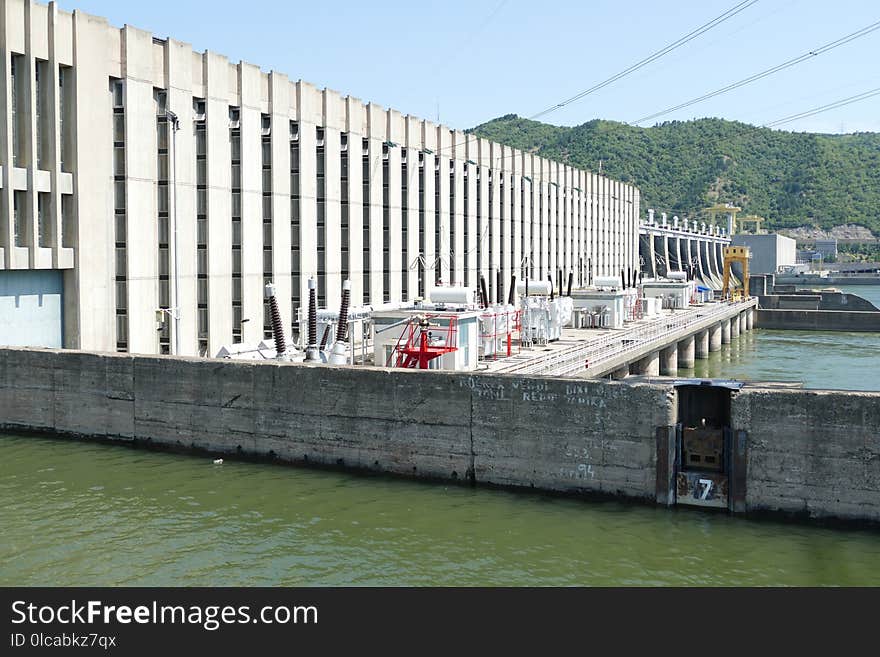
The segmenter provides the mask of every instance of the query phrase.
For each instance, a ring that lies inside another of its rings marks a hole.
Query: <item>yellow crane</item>
[[[726,246],[723,250],[723,274],[722,297],[727,299],[729,295],[732,301],[738,301],[749,296],[749,262],[751,255],[749,247],[741,246]],[[743,272],[743,283],[741,288],[735,287],[731,291],[731,268],[734,263],[738,263],[742,266]]]
[[[704,209],[709,215],[709,220],[712,225],[716,225],[716,217],[720,215],[729,217],[728,230],[729,235],[736,233],[736,215],[743,209],[729,203],[719,204]]]
[[[762,230],[760,225],[767,220],[763,217],[755,215],[750,215],[743,217],[739,218],[739,228],[744,229],[746,224],[754,224],[754,234],[761,234]]]

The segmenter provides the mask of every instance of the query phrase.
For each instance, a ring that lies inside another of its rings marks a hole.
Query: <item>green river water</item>
[[[0,434],[0,585],[848,585],[880,585],[880,532],[750,520],[687,509],[672,510],[613,502],[586,501],[229,461],[216,467],[211,459],[60,440]],[[698,361],[695,375],[747,379],[803,381],[807,387],[880,390],[880,335],[756,330],[745,335],[707,361]],[[880,287],[850,290],[880,303]]]

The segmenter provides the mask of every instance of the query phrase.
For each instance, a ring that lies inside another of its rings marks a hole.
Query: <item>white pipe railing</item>
[[[646,326],[640,326],[622,330],[618,330],[597,340],[556,350],[526,362],[513,364],[508,368],[493,370],[500,373],[519,374],[538,374],[556,376],[571,374],[600,365],[625,354],[644,350],[649,345],[672,335],[703,324],[711,324],[741,312],[756,305],[756,298],[740,302],[724,304],[716,308],[698,308],[699,312],[689,312],[680,317],[665,317]]]

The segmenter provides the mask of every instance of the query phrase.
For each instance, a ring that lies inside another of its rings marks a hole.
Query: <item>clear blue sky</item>
[[[530,0],[360,1],[311,2],[150,0],[143,2],[112,0],[60,0],[59,7],[105,16],[116,26],[127,24],[191,43],[199,51],[207,49],[272,70],[424,118],[439,119],[449,126],[464,129],[509,112],[528,117],[605,79],[667,45],[738,3],[734,0],[669,0],[665,2],[608,0],[536,2]],[[631,121],[692,98],[802,54],[880,20],[880,2],[874,0],[759,0],[754,6],[642,70],[542,119],[553,124],[574,125],[596,118]],[[715,116],[761,124],[880,87],[880,30],[761,81],[658,120]],[[784,129],[829,132],[880,131],[880,95],[871,99],[787,125]]]

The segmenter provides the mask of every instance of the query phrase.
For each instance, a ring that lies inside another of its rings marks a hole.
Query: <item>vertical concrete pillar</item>
[[[478,231],[477,212],[478,159],[479,159],[477,138],[469,134],[465,138],[466,155],[467,159],[464,167],[467,174],[465,181],[465,187],[467,194],[467,202],[464,207],[465,213],[464,219],[466,248],[464,254],[464,281],[466,285],[475,286],[479,284],[478,257],[478,252],[481,236]],[[487,279],[487,291],[491,295],[494,285],[491,274]]]
[[[489,142],[481,138],[478,142],[478,155],[477,160],[479,168],[477,187],[479,194],[479,201],[477,208],[479,219],[477,230],[476,248],[479,255],[477,282],[481,276],[486,278],[489,290],[490,297],[494,298],[497,284],[494,273],[490,268],[491,250],[489,208],[489,170],[491,166],[491,154]]]
[[[511,275],[519,275],[522,258],[523,219],[522,188],[523,184],[522,175],[522,153],[514,149],[512,153],[511,166],[512,170],[511,197],[511,217],[513,224],[510,234],[513,240],[510,250],[510,264],[503,282],[504,292],[509,292],[508,287]]]
[[[436,178],[438,183],[437,196],[440,205],[435,210],[435,216],[440,225],[434,228],[440,240],[435,239],[435,251],[437,255],[435,266],[435,279],[448,284],[452,279],[452,269],[450,239],[450,223],[451,219],[450,196],[450,156],[452,147],[449,129],[438,125],[436,142],[438,147],[437,156],[439,160],[435,165],[438,174]]]
[[[667,376],[676,376],[678,371],[678,346],[674,344],[661,350],[660,353],[660,374]]]
[[[232,297],[232,232],[230,220],[231,206],[231,150],[229,130],[229,103],[226,99],[230,97],[230,65],[225,57],[208,52],[203,57],[204,68],[206,108],[209,119],[206,123],[206,152],[210,164],[207,168],[207,218],[208,302],[208,354],[216,354],[223,345],[231,342],[233,326],[231,301]],[[295,238],[300,242],[302,237],[298,234]],[[300,293],[298,289],[291,294]]]
[[[708,358],[709,352],[709,346],[710,342],[708,329],[698,333],[694,336],[695,342],[695,358],[704,359]]]
[[[746,311],[746,320],[747,324],[746,326],[746,330],[751,331],[754,327],[754,321],[755,313],[754,309],[750,309]]]
[[[262,162],[262,150],[261,131],[262,119],[260,110],[262,93],[260,68],[254,65],[240,63],[237,68],[239,89],[241,172],[241,245],[240,249],[241,267],[241,302],[242,322],[240,327],[242,342],[255,344],[264,337],[264,300]],[[311,159],[316,160],[316,143],[312,140]],[[320,109],[322,97],[319,93],[317,102]],[[315,261],[317,265],[317,239],[316,234]],[[319,289],[319,295],[326,291]]]
[[[464,270],[466,259],[464,244],[465,215],[464,194],[465,185],[464,174],[466,163],[466,142],[463,131],[453,131],[452,136],[455,165],[453,182],[454,194],[454,206],[450,209],[451,215],[451,224],[454,228],[454,240],[450,243],[453,254],[454,268],[454,285],[464,285]]]
[[[678,365],[680,369],[693,369],[695,358],[695,341],[694,336],[690,336],[682,340],[677,343],[678,355]]]
[[[739,315],[730,318],[730,329],[731,339],[737,338],[740,333],[740,324]]]
[[[402,174],[402,149],[400,145],[405,139],[404,119],[398,110],[388,109],[386,115],[387,125],[386,130],[387,140],[394,145],[387,147],[387,189],[383,189],[383,205],[387,205],[387,236],[384,235],[385,226],[383,224],[383,246],[388,249],[387,264],[387,272],[383,272],[383,279],[387,275],[384,285],[384,294],[390,301],[400,301],[402,296],[402,278],[404,270],[402,255],[403,248],[402,235],[402,188],[401,184]],[[379,168],[379,174],[383,176],[383,169]],[[385,264],[383,253],[383,269]]]
[[[323,99],[324,129],[324,289],[321,293],[326,308],[338,308],[341,300],[342,274],[341,269],[342,239],[341,216],[341,135],[344,131],[345,123],[345,104],[339,94],[326,88],[322,93]]]
[[[721,321],[721,344],[731,344],[731,321],[729,318]]]
[[[273,72],[269,76],[269,112],[271,116],[270,150],[271,156],[271,210],[272,280],[276,287],[276,296],[283,325],[288,332],[293,320],[292,296],[292,252],[290,136],[291,83],[286,76]],[[184,60],[178,65],[184,67]],[[177,93],[172,87],[172,93]]]
[[[615,380],[620,380],[625,379],[628,375],[629,377],[630,369],[628,365],[624,365],[611,373],[611,378]]]
[[[384,243],[383,228],[384,200],[383,177],[383,145],[387,138],[387,117],[383,108],[370,102],[367,107],[368,160],[368,196],[363,199],[364,204],[369,204],[368,219],[369,223],[365,231],[368,235],[369,281],[369,290],[365,290],[364,294],[370,304],[381,304],[384,299]],[[446,194],[445,209],[448,217],[449,209],[449,187],[447,178],[445,188]],[[306,268],[303,260],[301,282],[304,286],[310,270]],[[301,181],[303,174],[303,155],[306,145],[301,138],[300,151],[301,155]],[[307,299],[307,293],[302,298]]]
[[[510,249],[512,224],[511,177],[513,152],[511,148],[503,146],[500,150],[501,158],[498,163],[496,174],[500,181],[499,194],[499,226],[500,246],[495,267],[502,269],[502,281],[509,281],[511,270],[512,258]]]
[[[407,237],[404,245],[406,257],[402,261],[402,282],[406,292],[403,296],[407,301],[423,295],[419,289],[420,270],[423,265],[423,256],[420,243],[424,241],[424,226],[420,226],[420,169],[419,154],[424,147],[423,135],[419,119],[408,115],[405,119],[406,130],[407,184],[406,213],[402,215],[402,225],[407,227]]]
[[[630,364],[630,374],[639,374],[649,376],[658,376],[660,373],[660,352],[658,351],[649,354],[641,359]]]
[[[709,352],[715,352],[721,350],[722,340],[722,324],[720,323],[713,326],[708,329],[709,337]]]
[[[366,293],[363,267],[365,247],[369,246],[369,239],[364,240],[364,228],[370,227],[364,224],[364,204],[369,204],[369,198],[364,199],[363,190],[363,144],[366,121],[366,109],[359,99],[348,96],[345,100],[346,106],[346,129],[348,133],[347,147],[348,163],[348,181],[347,196],[344,200],[348,202],[348,276],[352,283],[351,292],[351,305],[362,305]],[[427,183],[431,185],[430,199],[432,212],[426,214],[426,220],[431,221],[431,227],[426,229],[426,240],[430,239],[433,246],[433,175]],[[433,172],[433,158],[429,167]],[[434,262],[432,257],[428,262]]]
[[[173,235],[177,221],[177,239],[170,240],[169,265],[171,306],[179,309],[180,321],[180,355],[198,356],[197,319],[197,238],[195,196],[181,191],[195,189],[195,168],[187,164],[195,161],[195,131],[182,129],[176,134],[176,145],[169,127],[169,196],[169,230]],[[168,79],[168,108],[186,116],[186,110],[192,111],[192,94],[186,90],[192,89],[193,55],[191,46],[169,39],[164,46]],[[172,347],[176,341],[176,322],[171,323]],[[175,184],[179,189],[176,210],[174,195]],[[177,153],[173,153],[173,147],[177,147]],[[174,285],[176,273],[178,283]]]
[[[425,120],[423,124],[424,166],[424,173],[423,182],[424,186],[422,216],[424,224],[423,271],[423,284],[418,296],[427,296],[434,284],[437,272],[437,258],[439,245],[434,237],[440,225],[436,222],[437,214],[437,208],[435,202],[435,188],[436,174],[435,153],[437,149],[437,130],[435,125]]]
[[[740,333],[745,333],[747,330],[747,322],[746,317],[747,313],[742,311],[739,315],[739,323]]]
[[[501,184],[502,176],[500,172],[500,167],[502,159],[502,147],[494,143],[489,143],[489,165],[490,169],[487,173],[489,180],[489,184],[487,193],[489,198],[488,211],[489,239],[488,271],[500,269],[501,231]]]

